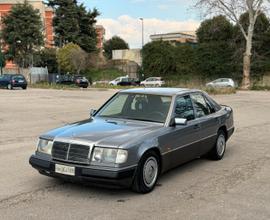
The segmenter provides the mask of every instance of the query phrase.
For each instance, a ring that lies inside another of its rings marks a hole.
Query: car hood
[[[123,144],[139,141],[139,139],[143,140],[141,137],[155,131],[163,127],[163,124],[137,121],[126,120],[105,119],[97,118],[78,122],[73,124],[70,124],[60,128],[51,131],[41,136],[49,139],[69,141],[84,141],[90,144],[93,144],[101,146],[109,146],[118,147]]]

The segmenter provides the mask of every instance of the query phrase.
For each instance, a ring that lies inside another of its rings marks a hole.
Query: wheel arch
[[[143,155],[147,153],[152,151],[156,153],[158,157],[159,161],[159,172],[163,171],[162,170],[162,167],[163,165],[161,153],[159,148],[157,147],[152,147],[147,149],[146,149],[140,153],[139,158],[142,158]]]
[[[224,132],[225,134],[226,142],[228,139],[228,133],[226,125],[221,126],[218,130],[219,133],[220,130]]]

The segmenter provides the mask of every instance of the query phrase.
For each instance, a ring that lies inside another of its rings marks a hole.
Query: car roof
[[[172,96],[176,95],[181,94],[192,92],[202,92],[199,90],[190,89],[184,88],[133,88],[135,89],[131,89],[121,90],[120,93],[126,93],[143,94],[160,95],[168,96]]]

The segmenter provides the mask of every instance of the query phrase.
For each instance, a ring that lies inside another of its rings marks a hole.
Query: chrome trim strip
[[[196,141],[183,145],[176,148],[163,153],[160,155],[165,155],[172,152],[184,147],[194,144],[207,139],[218,135],[216,134],[212,135],[211,135]]]

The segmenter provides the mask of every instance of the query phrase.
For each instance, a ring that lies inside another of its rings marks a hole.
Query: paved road
[[[151,194],[143,195],[134,194],[128,190],[112,190],[68,183],[39,175],[28,163],[28,158],[35,149],[36,140],[40,133],[63,124],[87,118],[90,108],[96,108],[115,92],[113,91],[98,91],[94,90],[76,91],[65,91],[30,89],[26,91],[18,90],[12,91],[0,90],[0,219],[128,219],[245,219],[270,219],[270,92],[239,92],[235,95],[214,97],[221,103],[230,105],[234,108],[237,131],[229,142],[226,156],[223,161],[216,162],[200,159],[194,161],[168,172],[160,178],[157,188]]]

